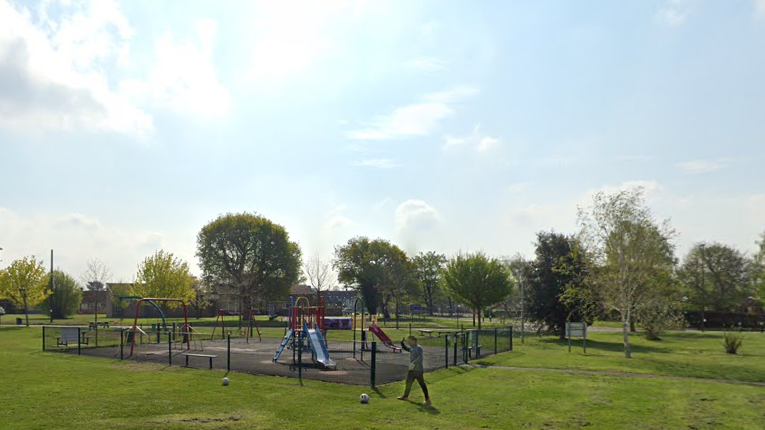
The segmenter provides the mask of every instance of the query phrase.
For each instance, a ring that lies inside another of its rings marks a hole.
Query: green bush
[[[736,354],[741,347],[743,343],[743,335],[736,333],[725,332],[723,345],[727,354]]]

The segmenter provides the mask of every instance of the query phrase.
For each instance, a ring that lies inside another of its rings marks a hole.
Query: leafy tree
[[[50,305],[46,302],[41,303],[41,309],[47,312],[50,306],[52,313],[53,318],[66,318],[76,313],[80,306],[83,293],[77,282],[74,278],[62,271],[57,270],[53,272],[53,287]],[[46,285],[50,285],[50,273],[43,282]]]
[[[395,302],[395,310],[396,328],[399,329],[399,320],[402,307],[402,301],[409,297],[413,293],[416,282],[413,262],[407,257],[406,253],[397,246],[391,244],[387,249],[381,260],[383,268],[382,273],[383,277],[379,287],[383,297],[384,314],[386,318],[390,318],[389,303],[391,299]]]
[[[689,302],[702,312],[706,310],[721,311],[732,311],[744,302],[749,295],[754,294],[751,281],[751,268],[750,263],[744,254],[733,248],[719,243],[707,244],[702,243],[694,246],[685,257],[681,269],[682,278],[684,282]]]
[[[684,316],[681,311],[682,291],[675,268],[668,265],[658,268],[650,279],[648,288],[652,293],[636,311],[636,318],[642,326],[646,340],[661,340],[661,335],[668,330],[682,327],[684,323]]]
[[[670,241],[675,234],[666,221],[660,224],[655,221],[650,211],[645,205],[642,187],[632,189],[611,194],[600,192],[595,195],[592,207],[587,211],[580,209],[579,220],[581,227],[581,236],[587,245],[595,266],[591,269],[591,279],[605,307],[614,310],[620,315],[623,328],[623,338],[625,357],[631,358],[630,337],[630,325],[638,309],[654,296],[650,280],[658,271],[674,264],[674,248]]]
[[[425,253],[421,253],[413,258],[413,266],[414,274],[421,290],[421,294],[431,316],[433,315],[435,306],[435,301],[442,292],[441,287],[443,278],[442,273],[447,260],[445,256],[432,251]]]
[[[301,251],[298,244],[291,241],[285,228],[259,215],[248,213],[232,214],[230,213],[219,217],[202,228],[197,237],[197,255],[205,280],[212,286],[232,289],[238,294],[242,309],[252,309],[255,301],[288,297],[290,289],[300,278],[301,266]]]
[[[152,298],[175,298],[180,299],[188,303],[195,299],[196,294],[192,286],[194,279],[190,273],[188,264],[179,258],[174,257],[174,255],[161,250],[146,258],[138,267],[135,281],[132,285],[130,291],[131,295]],[[175,307],[172,303],[168,307]]]
[[[752,267],[752,277],[755,289],[759,297],[761,302],[765,303],[765,231],[760,235],[760,240],[756,242],[758,246],[758,252],[754,255]]]
[[[370,240],[366,237],[356,237],[351,239],[344,245],[335,247],[333,263],[333,267],[338,273],[338,280],[352,286],[358,290],[365,303],[370,314],[375,314],[382,304],[382,299],[379,287],[386,281],[385,269],[383,264],[391,250],[392,245],[388,241],[381,239]]]
[[[510,278],[510,273],[502,262],[493,258],[488,258],[484,253],[458,254],[447,263],[444,274],[444,284],[446,291],[458,301],[470,307],[479,315],[477,328],[481,329],[481,322],[484,309],[501,302],[507,298],[512,289],[512,282]]]
[[[562,300],[568,288],[571,291],[582,289],[585,283],[586,265],[582,253],[577,252],[577,244],[574,238],[552,232],[541,232],[537,234],[536,257],[531,266],[533,275],[528,277],[526,291],[528,295],[528,309],[530,319],[544,324],[563,339],[565,335],[565,325],[567,321],[580,321],[584,319],[583,304],[581,300],[574,300],[573,292],[569,292],[568,300]]]
[[[13,261],[7,268],[0,271],[0,297],[10,300],[15,306],[24,308],[26,326],[29,326],[28,307],[37,305],[47,298],[50,294],[46,284],[43,281],[45,277],[45,268],[42,261],[37,260],[32,256]]]
[[[332,288],[335,284],[336,278],[336,274],[333,272],[331,262],[324,260],[318,253],[304,263],[303,270],[311,287],[315,289],[317,293],[317,299],[321,300],[321,292]]]

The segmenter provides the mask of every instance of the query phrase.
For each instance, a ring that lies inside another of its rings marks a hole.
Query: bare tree
[[[104,261],[98,258],[92,258],[87,261],[85,270],[81,278],[83,282],[89,290],[94,292],[95,298],[94,300],[95,304],[94,316],[96,323],[98,320],[98,308],[99,302],[98,297],[101,291],[106,290],[106,283],[112,278],[112,273]]]
[[[328,290],[336,285],[337,279],[336,273],[333,271],[332,266],[329,260],[322,259],[318,253],[305,262],[303,268],[310,286],[316,290],[317,294],[317,300],[321,301],[321,292]]]

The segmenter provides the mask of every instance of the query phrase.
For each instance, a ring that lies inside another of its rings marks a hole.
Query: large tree
[[[594,197],[592,206],[587,210],[580,209],[579,216],[582,240],[586,243],[595,265],[590,271],[592,280],[605,307],[613,310],[621,316],[625,357],[631,359],[630,334],[630,326],[637,310],[653,297],[651,278],[659,271],[674,264],[674,247],[670,241],[676,234],[667,221],[658,223],[645,203],[642,187],[612,193],[599,192]]]
[[[105,262],[98,258],[92,258],[87,261],[85,270],[81,277],[81,278],[87,289],[94,292],[94,303],[95,307],[94,312],[94,320],[98,321],[99,296],[101,291],[105,291],[107,283],[111,280],[112,274]]]
[[[366,237],[356,237],[351,239],[344,245],[335,247],[333,266],[338,273],[338,281],[350,285],[358,290],[370,314],[377,314],[378,308],[382,308],[388,318],[386,304],[389,298],[383,294],[386,285],[389,281],[390,270],[393,266],[389,263],[396,260],[392,256],[399,255],[400,249],[388,241],[381,239],[370,240]]]
[[[567,321],[582,321],[585,316],[584,308],[586,304],[579,300],[573,299],[573,295],[569,292],[568,300],[564,300],[564,294],[568,291],[576,291],[586,288],[585,281],[587,266],[582,252],[579,252],[576,239],[562,234],[551,232],[538,232],[535,252],[536,256],[531,265],[532,275],[527,278],[526,290],[529,315],[530,319],[544,324],[562,339],[565,338],[565,325]]]
[[[76,313],[79,309],[82,299],[83,292],[75,279],[71,276],[60,270],[53,271],[53,288],[50,303],[44,302],[39,305],[46,313],[50,306],[53,318],[66,318]],[[45,284],[50,286],[50,273],[46,278]]]
[[[751,263],[743,253],[732,247],[717,243],[707,244],[701,243],[695,245],[685,257],[680,272],[686,289],[689,302],[696,308],[703,312],[707,310],[718,311],[733,311],[743,303],[745,299],[754,293],[751,281]]]
[[[197,236],[197,255],[205,280],[216,289],[223,288],[232,290],[238,295],[241,309],[253,309],[257,301],[286,298],[289,294],[290,289],[301,277],[301,250],[297,243],[290,241],[289,235],[285,228],[260,215],[249,213],[229,214],[221,216],[204,226]]]
[[[447,292],[453,296],[457,301],[469,306],[478,316],[478,328],[481,328],[482,314],[483,310],[504,300],[511,294],[512,284],[509,270],[500,260],[488,257],[482,253],[473,254],[458,254],[447,263],[444,273],[444,286]]]
[[[131,286],[130,293],[136,296],[152,298],[173,298],[180,299],[188,303],[195,299],[196,293],[192,287],[194,280],[191,274],[187,263],[171,253],[160,250],[139,264],[135,282]]]
[[[758,248],[758,252],[754,255],[752,267],[752,276],[754,285],[761,302],[765,303],[765,232],[763,232],[760,237],[760,241],[757,241]]]
[[[441,295],[442,291],[443,270],[447,260],[445,256],[432,251],[425,253],[420,253],[413,258],[413,270],[420,289],[422,298],[428,308],[429,315],[434,315],[435,301]]]
[[[337,278],[336,273],[332,270],[332,266],[330,261],[324,259],[317,253],[305,262],[303,268],[306,278],[310,286],[316,290],[318,302],[320,301],[322,292],[330,289],[335,286]]]
[[[395,310],[396,328],[399,329],[399,321],[403,304],[413,293],[417,282],[414,273],[414,263],[407,257],[406,253],[397,246],[391,244],[387,249],[381,261],[383,268],[383,277],[381,282],[378,287],[383,295],[383,308],[385,318],[390,318],[390,309],[389,304],[391,300],[394,302]]]
[[[37,260],[32,256],[13,261],[7,268],[0,271],[0,298],[4,298],[10,300],[15,306],[24,308],[26,326],[29,326],[28,308],[31,306],[36,306],[48,297],[49,291],[44,280],[46,271],[42,261]]]

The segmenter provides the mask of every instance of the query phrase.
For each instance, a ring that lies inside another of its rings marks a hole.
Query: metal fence
[[[45,326],[43,330],[43,350],[70,353],[104,358],[222,370],[262,375],[271,375],[372,387],[405,379],[408,371],[409,357],[399,344],[383,344],[378,342],[326,340],[327,355],[334,365],[329,366],[317,359],[317,355],[306,338],[302,336],[289,343],[277,361],[274,356],[283,340],[278,338],[258,338],[237,337],[229,333],[222,339],[217,337],[211,341],[209,334],[197,332],[184,333],[180,329],[161,331],[156,326],[154,331],[134,330],[127,328],[105,328]],[[418,341],[423,350],[425,372],[462,365],[485,356],[513,350],[513,327],[477,330],[439,331],[424,330]]]

